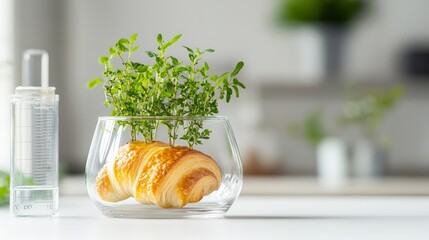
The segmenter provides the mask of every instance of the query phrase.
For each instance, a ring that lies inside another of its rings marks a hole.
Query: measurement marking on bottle
[[[24,211],[31,211],[37,208],[39,209],[42,207],[44,207],[49,210],[54,210],[55,206],[53,203],[49,202],[37,202],[37,201],[30,204],[15,204],[13,207],[13,208],[15,212]]]

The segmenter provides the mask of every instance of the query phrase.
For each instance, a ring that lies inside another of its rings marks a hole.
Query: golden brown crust
[[[96,180],[97,191],[101,199],[111,202],[117,202],[132,196],[138,201],[145,204],[155,204],[161,207],[182,207],[188,203],[196,202],[200,201],[203,197],[218,189],[221,181],[221,173],[219,168],[215,161],[210,157],[198,151],[190,149],[186,147],[173,147],[161,142],[156,142],[148,143],[137,141],[128,143],[120,148],[114,162],[106,164],[100,171]]]
[[[140,173],[136,185],[136,194],[135,196],[137,200],[145,198],[144,194],[148,198],[145,202],[143,199],[142,203],[149,203],[155,201],[155,194],[157,191],[161,182],[170,169],[177,161],[180,157],[190,150],[182,147],[178,148],[166,147],[160,149],[153,154],[152,157],[147,160],[143,168]]]
[[[155,148],[160,147],[167,147],[168,145],[164,143],[160,142],[153,142],[149,144],[141,141],[135,141],[127,144],[120,148],[119,147],[118,153],[113,166],[114,168],[114,174],[117,180],[121,185],[122,189],[130,195],[133,193],[129,192],[132,189],[126,186],[134,183],[136,175],[142,162],[142,158],[147,155],[148,152]]]
[[[98,174],[96,183],[96,187],[97,191],[101,198],[107,201],[112,201],[109,197],[109,193],[115,192],[114,191],[106,170],[106,164],[100,171]]]

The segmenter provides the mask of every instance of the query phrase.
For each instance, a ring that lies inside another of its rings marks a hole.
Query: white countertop
[[[315,196],[398,196],[429,196],[429,177],[397,177],[363,178],[351,178],[339,183],[327,185],[321,184],[316,177],[301,177],[279,176],[275,177],[263,176],[245,176],[242,193],[246,195],[297,195],[306,196],[310,195]]]
[[[256,239],[297,239],[301,240],[310,239],[330,239],[352,240],[385,239],[389,240],[402,239],[412,240],[422,239],[426,240],[429,236],[429,197],[356,197],[346,197],[334,196],[316,197],[302,196],[298,197],[288,196],[241,196],[230,210],[224,219],[193,220],[183,219],[116,219],[104,217],[94,206],[86,196],[61,196],[60,201],[60,213],[57,217],[43,218],[23,218],[11,217],[7,208],[0,208],[0,239],[74,239],[101,239],[105,240],[112,239],[145,239],[149,240],[160,239],[243,239],[247,240]]]
[[[316,177],[312,176],[297,177],[285,176],[245,176],[241,195],[277,195],[284,196],[288,195],[293,196],[385,196],[429,196],[429,177],[388,177],[369,179],[362,179],[352,178],[335,185],[325,185],[321,184]],[[61,181],[60,192],[64,195],[87,195],[84,176],[69,176]]]

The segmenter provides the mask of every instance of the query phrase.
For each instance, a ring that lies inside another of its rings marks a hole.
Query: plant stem
[[[159,120],[157,120],[155,124],[154,133],[153,140],[155,140],[156,142],[157,135],[159,124]]]
[[[134,124],[131,123],[130,125],[131,133],[131,139],[132,141],[136,141],[137,132],[136,132]]]

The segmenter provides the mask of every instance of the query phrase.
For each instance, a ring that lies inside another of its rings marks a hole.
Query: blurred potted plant
[[[289,132],[294,136],[298,136],[302,138],[315,150],[317,162],[317,172],[320,183],[328,187],[334,187],[342,185],[349,175],[349,166],[348,151],[346,143],[341,139],[330,134],[328,132],[325,128],[323,121],[323,111],[317,110],[308,114],[302,123],[296,123],[289,126]]]
[[[346,36],[346,32],[352,22],[356,20],[366,8],[366,1],[362,0],[282,0],[279,9],[278,7],[277,21],[282,25],[290,27],[297,26],[301,29],[316,31],[321,43],[322,48],[320,53],[325,75],[334,76],[339,73],[344,41]],[[303,61],[307,63],[312,61]],[[302,42],[309,42],[304,40]]]
[[[383,173],[390,141],[385,138],[380,137],[378,131],[380,125],[388,114],[397,104],[403,95],[403,88],[398,86],[385,90],[379,89],[361,90],[363,89],[352,88],[348,95],[343,109],[339,116],[340,127],[344,128],[357,127],[359,135],[356,141],[350,146],[343,140],[330,134],[323,123],[323,112],[319,110],[312,111],[303,119],[301,123],[294,123],[289,126],[289,133],[293,136],[297,136],[303,139],[315,150],[317,161],[317,166],[318,176],[321,182],[326,185],[340,185],[350,175],[357,177],[374,177],[381,176]]]
[[[376,89],[372,89],[365,91],[356,89],[352,89],[346,102],[343,112],[340,117],[343,126],[358,126],[360,135],[354,145],[353,154],[353,175],[360,177],[376,177],[383,174],[387,153],[387,149],[389,145],[389,141],[380,137],[378,131],[380,125],[383,121],[388,113],[394,108],[403,95],[403,87],[396,86],[386,90]]]

